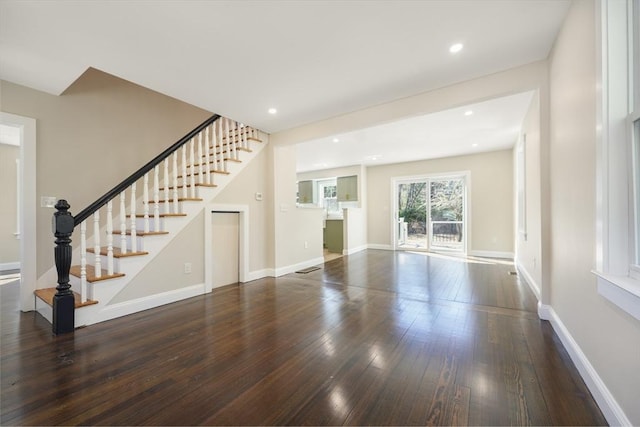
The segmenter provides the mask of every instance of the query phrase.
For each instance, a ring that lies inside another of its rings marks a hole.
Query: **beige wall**
[[[257,271],[273,267],[273,241],[268,234],[273,222],[273,196],[268,185],[267,175],[269,168],[269,158],[267,149],[263,149],[213,200],[217,204],[240,204],[249,206],[249,239],[250,243],[249,252],[249,272]],[[262,200],[258,201],[255,197],[256,193],[262,193]]]
[[[525,273],[526,278],[537,290],[540,295],[542,277],[541,266],[541,200],[540,149],[541,145],[540,100],[539,92],[535,92],[522,126],[522,134],[526,135],[525,154],[526,162],[525,166],[526,230],[526,238],[517,230],[516,234],[517,242],[517,247],[516,251],[518,268]],[[517,161],[517,147],[514,147],[514,161]],[[517,190],[514,196],[517,197]]]
[[[2,190],[2,203],[0,203],[0,264],[15,263],[20,262],[20,242],[13,234],[18,231],[17,224],[17,167],[16,160],[20,158],[20,147],[4,144],[0,144],[0,187]]]
[[[37,196],[53,196],[68,199],[73,214],[77,213],[207,118],[210,113],[169,97],[90,68],[59,97],[0,80],[0,90],[2,94],[2,111],[37,119]],[[53,238],[51,234],[51,208],[37,208],[37,271],[38,277],[53,265]]]
[[[367,168],[368,204],[368,236],[369,244],[388,246],[392,246],[391,220],[393,216],[392,185],[391,178],[454,172],[470,171],[470,208],[471,240],[469,246],[470,251],[483,251],[512,253],[514,249],[514,230],[513,166],[511,149],[472,155],[394,164]]]
[[[203,237],[204,223],[204,212],[201,212],[139,273],[136,277],[109,302],[110,305],[132,300],[204,283],[204,241]],[[192,263],[192,273],[184,274],[184,263]]]
[[[597,98],[595,1],[574,2],[550,57],[550,102],[551,124],[550,128],[551,216],[551,306],[621,407],[633,425],[640,425],[640,406],[637,401],[640,381],[640,322],[622,311],[599,295],[596,289],[596,279],[590,271],[595,267],[596,197],[596,108]]]
[[[322,230],[323,211],[319,209],[296,208],[296,201],[297,188],[296,179],[296,146],[277,147],[269,144],[273,168],[274,207],[274,242],[275,254],[274,265],[277,274],[289,267],[315,259],[322,258],[323,254],[322,241],[323,241]]]

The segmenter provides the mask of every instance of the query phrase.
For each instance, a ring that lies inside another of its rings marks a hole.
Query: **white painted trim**
[[[274,277],[280,277],[280,276],[292,273],[298,270],[318,265],[324,264],[324,257],[319,257],[305,261],[292,265],[276,268],[274,272]]]
[[[473,250],[469,251],[468,255],[471,256],[494,258],[509,259],[514,260],[514,252],[493,251],[477,250]]]
[[[536,297],[539,302],[541,300],[541,296],[539,284],[536,282],[524,266],[520,263],[518,259],[515,259],[514,263],[517,269],[522,276],[524,276],[525,282],[529,287]]]
[[[609,425],[632,426],[632,424],[608,388],[577,343],[552,307],[549,305],[539,304],[539,314],[543,313],[545,317],[539,316],[545,320],[549,320],[552,325],[554,330],[562,342],[572,360],[604,415]]]
[[[205,291],[210,293],[213,288],[213,278],[214,272],[210,261],[213,256],[213,230],[212,223],[214,211],[221,212],[239,213],[239,280],[242,284],[248,281],[249,273],[248,269],[249,261],[249,205],[222,204],[210,203],[205,206],[204,233],[204,243]]]
[[[368,245],[362,245],[346,250],[348,249],[343,250],[343,255],[351,255],[353,254],[367,249]]]
[[[21,263],[19,262],[10,262],[6,263],[0,263],[0,271],[3,271],[16,270],[21,268]]]
[[[371,243],[367,244],[367,249],[385,250],[389,250],[393,251],[394,249],[392,245],[382,244],[378,244]]]
[[[76,327],[92,324],[124,316],[145,310],[157,307],[185,299],[204,294],[205,290],[205,284],[197,284],[165,292],[107,306],[91,317],[90,321],[85,322],[83,318],[83,309],[76,310]],[[85,308],[92,308],[90,306]]]
[[[597,289],[599,294],[635,318],[640,320],[640,280],[636,280],[628,276],[618,276],[608,275],[594,271],[593,272],[597,277]]]
[[[22,220],[20,226],[20,259],[21,267],[20,308],[23,312],[35,310],[35,303],[33,293],[36,288],[37,277],[36,252],[37,243],[36,234],[36,119],[0,112],[0,123],[21,128],[20,158],[22,182],[21,193],[22,193],[20,211],[22,215]]]

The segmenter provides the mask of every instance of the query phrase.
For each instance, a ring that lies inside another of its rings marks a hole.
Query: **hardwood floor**
[[[17,285],[0,286],[2,300],[1,425],[345,425],[602,425],[606,422],[549,323],[537,319],[535,298],[525,284],[509,273],[513,266],[412,253],[370,250],[330,261],[320,270],[220,288],[209,294],[81,329],[64,336],[52,337],[49,324],[37,314],[17,312]]]

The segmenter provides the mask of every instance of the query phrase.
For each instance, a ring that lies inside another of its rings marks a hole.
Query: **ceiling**
[[[546,58],[568,9],[568,0],[320,1],[258,1],[145,0],[111,1],[57,0],[0,0],[0,79],[59,95],[90,66],[146,87],[273,133]],[[464,43],[464,49],[455,55],[448,52],[452,43]],[[419,131],[412,125],[413,132],[437,139],[434,131]],[[426,117],[419,119],[430,126],[441,121]],[[511,129],[515,119],[504,120],[505,132]],[[480,117],[450,125],[453,130]],[[460,112],[444,112],[447,121]],[[266,112],[271,107],[277,108],[277,115]],[[509,100],[495,102],[509,106]],[[410,139],[402,136],[403,145]]]
[[[524,117],[531,102],[533,92],[526,92],[435,113],[407,119],[334,136],[306,142],[297,145],[297,171],[302,172],[362,164],[369,166],[410,161],[418,159],[430,159],[505,149],[513,147],[518,138]]]

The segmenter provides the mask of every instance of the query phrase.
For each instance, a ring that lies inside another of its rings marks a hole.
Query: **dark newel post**
[[[66,200],[59,200],[54,207],[58,210],[54,213],[53,222],[53,231],[56,238],[55,242],[56,246],[54,250],[55,259],[55,263],[58,275],[58,281],[57,292],[53,299],[53,333],[57,335],[74,331],[75,317],[74,297],[69,282],[69,275],[71,264],[72,254],[71,241],[70,237],[74,228],[74,220],[71,214],[68,210],[70,207]]]

